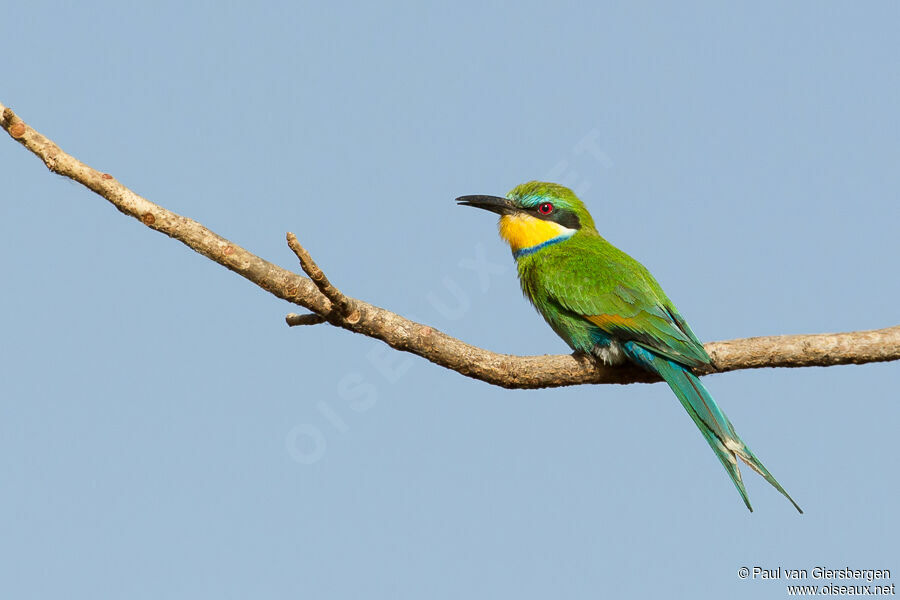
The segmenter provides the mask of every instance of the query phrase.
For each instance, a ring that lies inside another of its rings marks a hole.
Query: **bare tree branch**
[[[27,125],[9,109],[0,104],[0,125],[13,138],[41,159],[50,170],[78,182],[109,201],[120,211],[139,220],[145,225],[185,244],[190,248],[246,278],[268,292],[311,311],[312,315],[288,315],[289,325],[324,322],[383,341],[398,350],[409,352],[464,375],[509,388],[553,387],[589,383],[629,383],[658,381],[653,376],[635,367],[604,367],[588,357],[579,355],[514,356],[495,353],[472,346],[426,325],[417,323],[384,309],[344,295],[333,286],[294,237],[289,235],[289,243],[312,280],[290,272],[259,257],[211,231],[199,223],[170,211],[143,198],[120,183],[111,175],[97,171],[61,150],[57,145]],[[884,329],[834,334],[772,336],[708,343],[705,347],[713,360],[713,365],[697,371],[701,375],[750,368],[826,366],[899,360],[900,356],[900,325]]]

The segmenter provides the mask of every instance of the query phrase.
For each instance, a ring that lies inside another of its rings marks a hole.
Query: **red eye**
[[[554,209],[553,205],[548,202],[539,205],[538,210],[539,214],[548,215],[552,213]]]

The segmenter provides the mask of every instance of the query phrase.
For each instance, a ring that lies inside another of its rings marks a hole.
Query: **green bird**
[[[459,204],[483,209],[499,214],[499,234],[510,246],[515,259],[522,290],[553,330],[577,352],[590,354],[609,366],[631,362],[660,376],[668,383],[727,471],[748,509],[752,509],[738,466],[738,457],[777,489],[802,513],[801,509],[736,433],[731,423],[692,370],[712,362],[702,344],[654,278],[644,266],[600,236],[586,207],[570,189],[557,184],[533,181],[517,186],[504,197],[477,195],[457,198]]]

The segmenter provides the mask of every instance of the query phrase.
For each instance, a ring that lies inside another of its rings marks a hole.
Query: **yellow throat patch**
[[[574,230],[565,227],[555,222],[541,219],[524,214],[504,215],[499,218],[499,234],[510,246],[513,252],[531,248],[562,235],[573,234]]]

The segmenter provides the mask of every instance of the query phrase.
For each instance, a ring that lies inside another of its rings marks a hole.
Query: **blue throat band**
[[[540,244],[513,252],[514,259],[518,259],[530,255],[544,248],[566,240],[572,237],[573,233],[564,234],[546,241]]]

